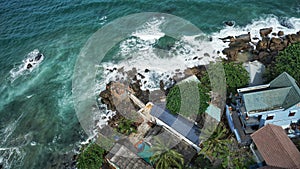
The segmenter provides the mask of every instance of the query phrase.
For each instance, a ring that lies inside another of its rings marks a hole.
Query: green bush
[[[99,169],[102,165],[104,161],[104,156],[105,150],[95,143],[91,143],[86,147],[82,148],[80,154],[78,155],[77,162],[77,168],[80,169]]]
[[[192,81],[188,82],[185,82],[178,84],[171,88],[167,96],[167,102],[166,106],[169,111],[174,114],[179,114],[190,117],[194,115],[196,115],[204,113],[208,106],[208,103],[210,99],[208,94],[209,90],[198,82]],[[182,102],[186,102],[183,105]]]
[[[129,135],[133,132],[134,133],[138,132],[137,131],[136,127],[134,125],[134,121],[130,120],[131,119],[127,119],[123,117],[119,120],[118,121],[118,126],[116,128],[117,132],[118,132],[122,134]]]
[[[277,77],[279,75],[284,72],[286,72],[292,76],[296,81],[300,82],[300,43],[296,43],[289,46],[284,50],[280,52],[279,52],[278,56],[276,56],[275,60],[275,64],[268,67],[266,72],[265,75],[268,81],[270,81]]]
[[[210,70],[210,74],[208,76],[208,72],[204,73],[204,75],[200,80],[205,86],[211,90],[211,85],[214,85],[216,88],[216,85],[221,85],[223,84],[221,80],[224,78],[224,73],[225,75],[225,79],[227,94],[232,93],[236,93],[237,88],[246,87],[249,83],[249,74],[243,66],[242,63],[224,62],[222,64],[222,70],[214,71],[216,70]],[[214,82],[211,83],[210,78],[211,80],[212,76],[214,76]],[[209,69],[211,67],[215,68],[214,65],[209,65]],[[212,63],[210,64],[214,64],[216,63]],[[218,87],[221,88],[223,87]],[[224,90],[219,90],[222,91]]]

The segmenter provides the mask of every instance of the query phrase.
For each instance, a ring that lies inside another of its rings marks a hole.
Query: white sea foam
[[[150,20],[144,24],[134,32],[133,31],[132,35],[140,38],[141,39],[145,41],[155,42],[155,40],[159,39],[159,38],[164,36],[165,35],[160,28],[160,26],[165,20],[164,16],[159,18],[154,18]]]
[[[154,90],[159,89],[161,79],[167,87],[171,85],[175,82],[169,80],[174,76],[183,76],[185,68],[190,68],[195,66],[204,65],[222,58],[226,59],[226,56],[222,54],[222,50],[229,45],[218,38],[230,36],[237,36],[243,34],[251,33],[251,38],[256,37],[260,39],[259,30],[263,28],[273,27],[273,32],[284,31],[285,34],[295,33],[300,30],[300,18],[290,18],[285,20],[292,28],[282,26],[280,19],[274,16],[271,16],[267,18],[262,18],[255,20],[251,23],[243,27],[239,26],[224,26],[224,28],[217,32],[207,35],[182,36],[169,51],[163,51],[154,47],[155,42],[161,37],[162,37],[166,34],[160,29],[160,25],[165,22],[165,18],[154,18],[142,26],[132,33],[132,37],[127,39],[120,44],[120,51],[117,55],[118,58],[123,58],[123,60],[117,63],[110,62],[106,62],[99,65],[100,74],[102,74],[102,79],[98,81],[97,93],[105,89],[105,85],[112,81],[119,81],[130,80],[124,72],[136,69],[137,73],[141,74],[145,77],[137,76],[137,79],[141,81],[141,88],[144,90]],[[99,126],[105,125],[107,121],[101,121],[100,119]],[[145,72],[145,68],[150,71]]]
[[[43,61],[44,57],[44,55],[40,53],[38,49],[36,49],[27,54],[26,58],[23,61],[22,59],[22,64],[21,64],[18,66],[13,68],[10,72],[11,82],[12,82],[19,77],[26,74],[31,72]],[[40,55],[42,56],[39,56]],[[32,66],[29,66],[30,65]]]
[[[228,43],[224,43],[218,38],[221,38],[229,36],[236,36],[250,32],[252,38],[257,37],[255,38],[261,39],[259,32],[260,29],[272,27],[273,28],[273,32],[277,33],[279,31],[283,31],[285,35],[295,33],[299,31],[300,31],[300,18],[293,18],[295,17],[289,18],[279,18],[275,16],[272,15],[266,18],[260,18],[247,25],[243,27],[237,26],[232,27],[228,26],[226,26],[221,30],[218,32],[216,32],[211,35],[212,39],[211,44],[216,51],[221,51],[225,48],[228,47]],[[282,19],[284,19],[289,25],[290,23],[293,28],[289,28],[282,25],[281,26]],[[252,40],[253,42],[257,42],[259,40]],[[270,38],[274,36],[270,34]]]

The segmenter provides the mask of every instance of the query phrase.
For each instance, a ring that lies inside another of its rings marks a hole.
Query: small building
[[[249,143],[249,135],[253,133],[260,128],[268,124],[272,124],[280,126],[285,129],[290,127],[291,124],[295,124],[299,122],[300,116],[300,90],[295,80],[288,73],[284,72],[268,84],[238,89],[238,95],[236,98],[236,111],[231,111],[227,105],[226,111],[227,117],[230,124],[232,130],[235,134],[239,142],[247,144]],[[299,130],[295,131],[293,136],[300,135]]]
[[[116,143],[110,151],[109,154],[106,155],[106,159],[112,168],[119,169],[142,169],[140,168],[147,169],[153,169],[153,167],[149,164],[146,162],[135,153],[128,148],[129,147],[118,143]]]
[[[200,151],[200,146],[199,148],[200,142],[200,132],[201,134],[200,128],[195,125],[194,123],[179,115],[174,115],[169,112],[166,108],[161,107],[157,105],[153,105],[150,114],[153,117],[156,124],[166,127],[169,130],[175,134],[180,138],[184,140],[191,145],[198,151]]]
[[[297,148],[286,134],[282,127],[271,124],[267,124],[267,125],[263,127],[251,135],[253,142],[250,147],[256,158],[258,163],[262,168],[275,168],[300,169],[300,153]],[[266,166],[261,166],[265,163]]]

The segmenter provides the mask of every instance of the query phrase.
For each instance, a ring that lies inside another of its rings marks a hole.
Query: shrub
[[[104,157],[105,150],[95,143],[91,143],[86,147],[82,148],[80,154],[78,155],[77,162],[77,168],[80,169],[99,169],[102,165],[104,161]]]

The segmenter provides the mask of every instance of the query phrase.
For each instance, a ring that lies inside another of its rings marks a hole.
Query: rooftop
[[[118,167],[124,169],[142,169],[140,168],[147,169],[153,169],[152,166],[151,166],[138,156],[123,145],[116,143],[114,146],[106,156],[107,159],[112,163]]]
[[[290,108],[292,106],[300,102],[300,90],[295,80],[288,73],[284,72],[277,77],[266,86],[266,84],[263,88],[259,88],[256,90],[252,90],[252,89],[256,89],[252,87],[250,90],[245,90],[248,88],[244,88],[243,90],[238,90],[243,97],[245,105],[246,111],[250,112],[263,111],[264,111],[283,108],[284,109]]]
[[[257,131],[251,135],[252,138],[257,148],[268,166],[286,168],[300,168],[300,153],[297,148],[289,138],[286,134],[282,127],[271,124],[267,124],[267,125]]]
[[[199,136],[200,138],[200,130],[194,123],[179,115],[174,115],[164,108],[162,108],[156,105],[153,105],[153,106],[150,113],[153,116],[157,118],[166,124],[171,127],[183,136],[192,142],[197,145],[199,145],[200,141]]]

